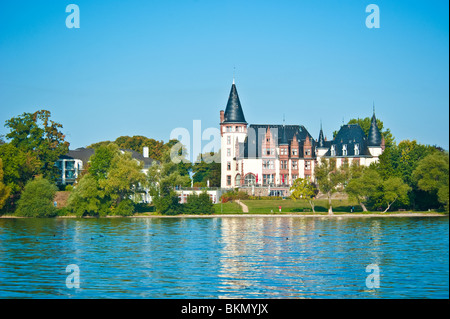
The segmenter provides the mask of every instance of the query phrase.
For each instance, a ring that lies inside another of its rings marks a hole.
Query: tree
[[[46,110],[40,110],[33,113],[24,113],[19,116],[6,121],[5,126],[11,130],[6,136],[12,145],[24,152],[29,154],[33,154],[40,162],[40,169],[38,173],[44,175],[42,176],[54,182],[58,177],[61,171],[54,165],[60,156],[68,152],[69,143],[65,139],[65,135],[60,131],[62,125],[50,119],[51,113]]]
[[[374,195],[377,189],[382,181],[379,174],[374,169],[369,167],[365,167],[360,174],[353,175],[353,177],[349,182],[345,188],[345,192],[347,193],[350,198],[357,200],[357,201],[364,211],[367,211],[366,204],[370,197]]]
[[[25,187],[17,206],[16,214],[17,216],[34,217],[53,217],[57,214],[56,209],[53,205],[53,200],[57,190],[57,188],[53,183],[42,177],[37,177],[37,178],[28,182]]]
[[[193,166],[192,170],[194,174],[193,177],[193,183],[202,183],[206,186],[208,180],[211,187],[220,187],[221,168],[220,157],[220,153],[211,152],[208,154],[201,154],[196,162]]]
[[[322,193],[326,194],[328,199],[329,207],[328,214],[333,215],[331,199],[332,194],[338,191],[338,186],[343,182],[344,178],[342,172],[338,169],[336,165],[336,160],[333,158],[322,160],[318,167],[315,170],[315,174],[317,182],[319,189]]]
[[[70,194],[68,200],[68,210],[77,216],[82,217],[86,215],[97,216],[105,216],[110,212],[111,201],[104,190],[100,188],[98,180],[92,174],[86,174],[81,178],[76,186]]]
[[[439,202],[444,205],[446,211],[449,211],[449,155],[442,152],[437,152],[427,156],[421,160],[419,162],[415,170],[413,171],[412,178],[417,184],[420,189],[427,192],[433,192],[437,194]]]
[[[294,200],[303,199],[308,201],[312,209],[313,213],[315,213],[315,210],[314,199],[318,192],[318,191],[315,185],[311,183],[306,179],[301,178],[297,178],[293,183],[293,184],[290,189],[291,196],[290,197]]]
[[[404,183],[402,179],[398,177],[391,177],[381,183],[379,188],[377,198],[378,196],[378,202],[381,206],[386,208],[382,213],[386,213],[396,201],[406,205],[409,201],[408,196],[408,192],[412,189],[405,183]]]
[[[0,159],[0,210],[2,209],[10,195],[11,191],[11,188],[3,183],[3,175],[4,177],[3,169],[3,165],[1,157]]]
[[[101,145],[96,149],[94,154],[90,157],[90,164],[88,168],[88,171],[92,176],[98,180],[102,179],[106,179],[111,166],[113,160],[120,152],[119,148],[115,143],[105,144]]]
[[[20,196],[20,194],[28,181],[38,174],[41,165],[38,159],[30,152],[25,152],[12,145],[11,143],[0,145],[0,157],[3,163],[3,183],[10,188],[10,196],[6,201],[4,208],[5,210],[14,211],[16,201]]]
[[[142,170],[144,165],[131,157],[131,152],[117,153],[112,160],[106,178],[100,180],[99,184],[111,198],[114,202],[115,205],[119,205],[121,201],[128,198],[132,195],[136,195],[138,188],[146,182],[146,178],[145,174]]]
[[[424,202],[424,197],[428,197],[428,202],[431,200],[438,200],[431,197],[434,197],[421,191],[412,177],[413,172],[423,158],[438,151],[436,147],[420,144],[415,141],[403,140],[398,145],[385,150],[380,156],[377,166],[377,170],[382,178],[385,180],[391,177],[400,177],[411,189],[408,195],[413,209],[415,209],[418,200]]]

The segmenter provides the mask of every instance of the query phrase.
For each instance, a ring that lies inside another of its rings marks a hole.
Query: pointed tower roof
[[[368,146],[381,146],[382,138],[381,134],[378,128],[376,119],[375,114],[375,110],[373,110],[373,114],[371,122],[371,124],[368,136]]]
[[[286,133],[286,128],[284,124],[283,126],[283,130],[281,139],[279,144],[282,145],[289,145],[288,139]]]
[[[325,147],[325,140],[322,128],[322,124],[321,122],[319,135],[318,142],[318,147]]]
[[[231,89],[228,100],[224,115],[224,122],[222,123],[234,123],[247,124],[243,112],[240,102],[235,83],[233,78],[233,83]]]

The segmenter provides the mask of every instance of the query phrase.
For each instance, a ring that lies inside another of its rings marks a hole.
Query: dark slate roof
[[[223,123],[240,123],[247,124],[243,112],[235,84],[233,82],[231,89],[229,97],[226,108],[224,114],[224,119]]]
[[[90,158],[95,152],[95,150],[91,148],[78,148],[74,150],[69,150],[67,154],[59,157],[61,159],[77,159],[82,160],[84,166],[89,162]],[[133,158],[143,162],[144,164],[144,169],[149,168],[152,164],[154,160],[150,158],[146,158],[140,153],[132,150],[126,149],[125,150],[121,149],[121,151],[131,152],[132,158]]]
[[[372,117],[371,125],[368,136],[368,146],[381,146],[382,139],[381,134],[378,128],[376,120],[375,113],[374,113]]]
[[[323,131],[321,127],[319,134],[319,137],[317,143],[317,147],[324,148],[326,147],[326,140],[325,142]]]
[[[279,145],[288,145],[289,143],[288,139],[287,138],[286,129],[284,124],[282,130],[281,139],[279,141]]]
[[[264,141],[268,126],[274,139],[280,145],[285,133],[289,146],[295,135],[299,144],[299,153],[301,158],[303,151],[303,143],[308,135],[314,150],[315,141],[303,125],[275,125],[267,124],[259,125],[251,124],[247,130],[247,136],[244,142],[239,144],[239,158],[260,158],[262,150],[262,142]]]
[[[85,164],[89,161],[90,157],[94,154],[95,150],[90,148],[78,148],[74,150],[69,150],[68,153],[59,157],[61,159],[77,159],[82,160],[83,164]]]
[[[351,124],[347,125],[343,125],[336,136],[330,144],[330,149],[326,152],[324,156],[331,156],[331,148],[334,144],[336,153],[335,154],[336,158],[337,157],[343,156],[343,145],[346,144],[347,146],[347,153],[346,157],[351,157],[355,156],[360,157],[367,156],[371,156],[371,155],[368,149],[368,140],[364,132],[361,127],[357,124]],[[355,155],[355,144],[359,144],[359,155]]]

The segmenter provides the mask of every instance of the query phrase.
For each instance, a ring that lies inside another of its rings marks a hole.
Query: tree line
[[[203,194],[192,196],[186,205],[167,205],[167,201],[178,202],[178,197],[174,195],[173,189],[177,186],[191,186],[191,175],[197,186],[204,186],[209,181],[211,186],[220,186],[220,164],[200,162],[193,164],[188,162],[176,164],[170,160],[170,149],[179,141],[173,140],[166,143],[141,136],[122,136],[111,142],[107,140],[87,146],[95,149],[95,153],[77,180],[75,187],[70,186],[66,188],[71,190],[67,207],[63,209],[56,209],[53,199],[58,188],[56,186],[61,171],[54,165],[60,156],[67,154],[70,146],[61,130],[62,125],[51,120],[51,113],[46,110],[40,110],[33,113],[24,113],[5,122],[5,126],[11,131],[0,139],[0,214],[11,213],[20,216],[52,217],[58,214],[72,214],[78,216],[130,215],[138,209],[147,189],[154,200],[156,210],[164,214],[185,213],[195,209],[201,213],[210,213],[214,210],[208,195]],[[131,153],[123,150],[132,150],[142,153],[144,145],[149,148],[149,157],[155,160],[145,175],[142,163],[131,157]]]
[[[344,161],[339,167],[333,158],[322,160],[315,170],[315,183],[302,179],[295,180],[291,189],[291,197],[295,199],[304,199],[309,201],[314,212],[314,201],[319,191],[328,198],[329,214],[333,214],[331,196],[337,192],[345,192],[349,198],[357,201],[363,211],[380,211],[384,212],[397,209],[424,210],[435,209],[449,211],[449,156],[448,152],[439,147],[420,144],[416,141],[405,140],[396,144],[388,129],[387,132],[390,139],[383,153],[379,156],[379,161],[366,167],[353,162]],[[369,118],[361,120],[351,120],[349,124],[368,122]],[[378,122],[379,128],[382,127],[382,123]]]

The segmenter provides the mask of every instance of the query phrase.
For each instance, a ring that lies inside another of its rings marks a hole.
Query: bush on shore
[[[14,215],[25,217],[53,217],[57,215],[57,210],[53,204],[53,199],[58,189],[53,183],[41,177],[38,177],[33,180],[28,181],[17,204],[17,209]]]

